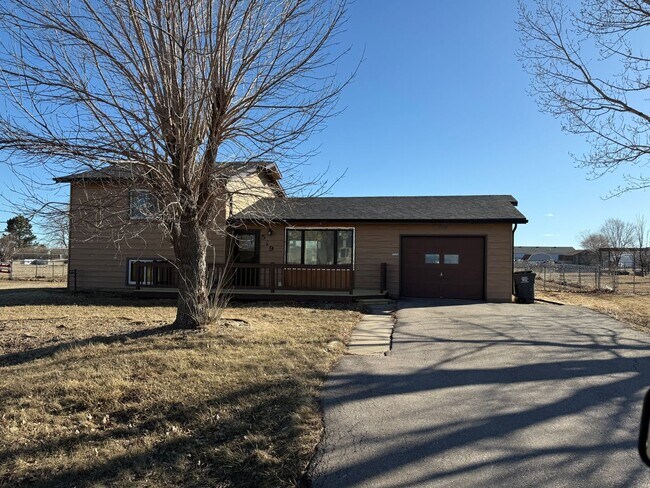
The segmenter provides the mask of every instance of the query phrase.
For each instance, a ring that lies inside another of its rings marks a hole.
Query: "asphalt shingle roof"
[[[473,221],[526,223],[526,217],[516,209],[517,201],[512,195],[479,195],[477,196],[398,196],[376,197],[322,197],[300,198],[264,198],[233,216],[233,220],[257,220],[266,221],[270,220],[297,221],[356,220],[379,221]]]
[[[69,182],[85,180],[101,180],[126,179],[130,178],[132,174],[130,169],[119,167],[109,167],[102,169],[91,169],[55,178],[55,181],[60,183],[65,182]]]
[[[60,183],[87,180],[107,180],[128,179],[132,177],[132,171],[127,164],[117,166],[109,166],[99,169],[92,169],[71,174],[55,178],[55,181]],[[219,167],[227,176],[233,176],[237,174],[250,173],[263,169],[275,172],[281,178],[279,170],[274,163],[252,161],[254,162],[235,162],[219,163]]]

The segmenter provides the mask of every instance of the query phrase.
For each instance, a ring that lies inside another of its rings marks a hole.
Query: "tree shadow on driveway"
[[[347,358],[328,380],[323,403],[326,415],[326,435],[313,468],[314,487],[374,486],[649,486],[650,474],[636,456],[636,436],[643,394],[650,385],[650,340],[623,328],[609,318],[561,307],[562,315],[549,315],[524,308],[518,317],[511,313],[511,307],[494,307],[490,304],[465,304],[477,306],[476,313],[464,305],[462,315],[424,309],[399,321],[394,334],[395,349],[391,356],[378,358]],[[582,316],[592,325],[584,328],[576,318]],[[485,320],[484,310],[492,310],[491,320]]]

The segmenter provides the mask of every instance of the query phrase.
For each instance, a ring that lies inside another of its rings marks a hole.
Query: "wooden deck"
[[[380,278],[377,289],[355,288],[355,271],[352,264],[326,266],[320,265],[260,264],[231,263],[227,264],[212,264],[210,267],[214,274],[214,287],[221,286],[231,298],[238,300],[281,300],[304,301],[353,301],[361,299],[382,298],[387,296],[386,287],[386,266],[383,262],[380,267]],[[177,297],[178,274],[172,263],[164,262],[134,262],[135,288],[133,292],[137,297]]]
[[[276,290],[272,292],[270,289],[231,289],[224,292],[234,300],[275,300],[298,301],[319,301],[348,302],[366,299],[385,298],[387,294],[378,290],[364,289],[354,289],[352,295],[347,291],[322,291],[282,290]],[[134,295],[143,298],[176,298],[177,294],[177,288],[158,288],[143,288],[133,291]]]

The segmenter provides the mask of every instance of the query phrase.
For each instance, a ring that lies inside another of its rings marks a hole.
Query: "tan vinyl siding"
[[[511,301],[512,265],[512,226],[508,223],[482,224],[441,224],[419,223],[360,223],[340,221],[315,224],[306,222],[272,226],[272,236],[268,236],[268,227],[261,227],[260,259],[262,263],[285,263],[285,227],[355,228],[355,287],[363,289],[378,290],[380,278],[380,263],[387,263],[387,284],[389,295],[399,296],[400,262],[400,235],[467,235],[486,236],[486,297],[488,301]]]
[[[128,214],[129,196],[128,189],[115,185],[88,183],[72,183],[70,196],[71,204],[71,221],[69,270],[76,270],[77,290],[100,289],[111,290],[127,288],[127,269],[129,259],[173,259],[174,255],[171,245],[156,222],[129,220]],[[212,237],[211,241],[213,246],[208,255],[214,252],[216,261],[223,262],[225,254],[225,239]],[[74,286],[73,279],[69,286]],[[225,221],[221,227],[225,228]]]
[[[232,205],[229,211],[229,215],[238,213],[251,205],[261,198],[274,196],[274,191],[261,177],[259,173],[255,173],[250,175],[245,175],[232,178],[227,183],[226,188],[232,199]]]
[[[77,289],[127,289],[127,265],[129,259],[174,259],[171,245],[155,222],[128,221],[128,189],[114,185],[86,183],[71,183],[71,203],[70,270],[77,270]],[[390,295],[398,296],[400,292],[400,236],[413,235],[467,235],[486,236],[486,298],[491,301],[511,301],[512,253],[512,227],[510,223],[478,224],[384,223],[339,221],[333,221],[317,224],[306,222],[268,226],[254,225],[248,227],[260,229],[260,263],[285,263],[285,227],[355,228],[355,288],[379,291],[380,263],[387,263],[387,287]],[[233,180],[226,187],[233,197],[233,210],[237,211],[249,205],[258,198],[273,195],[273,189],[255,173]],[[210,240],[213,245],[208,260],[223,264],[226,258],[226,239],[214,232]],[[221,216],[217,226],[225,230],[225,220]],[[128,222],[122,229],[122,222]]]
[[[174,259],[173,248],[156,222],[129,219],[129,188],[117,184],[84,182],[72,182],[70,192],[71,224],[69,270],[76,270],[76,289],[127,289],[127,268],[129,259]],[[259,198],[273,196],[273,189],[257,174],[233,178],[227,185],[227,191],[232,194],[234,211],[238,211],[248,206]],[[212,232],[209,239],[212,246],[208,251],[208,261],[218,263],[226,262],[226,239],[222,236],[226,229],[224,214],[215,221],[216,231]],[[74,286],[72,279],[69,286]]]

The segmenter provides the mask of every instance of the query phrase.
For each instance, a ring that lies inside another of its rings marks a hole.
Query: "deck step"
[[[357,298],[357,300],[356,301],[362,304],[369,305],[380,305],[389,304],[393,302],[394,301],[388,298],[382,297],[380,298]]]

